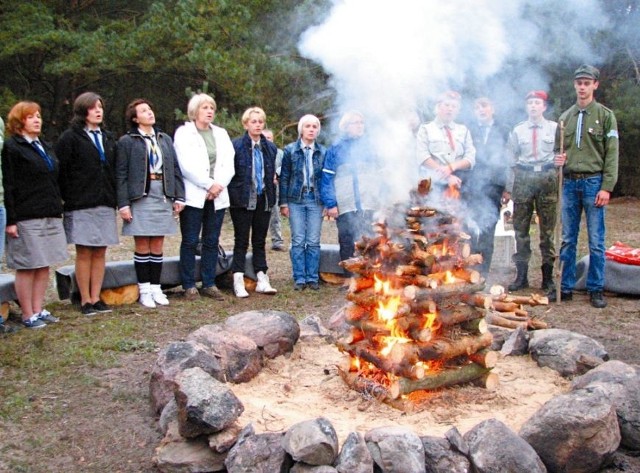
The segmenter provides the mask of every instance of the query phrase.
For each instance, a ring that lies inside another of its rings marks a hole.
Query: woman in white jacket
[[[196,249],[202,232],[201,268],[202,286],[201,295],[218,300],[225,300],[215,284],[216,269],[218,256],[218,243],[223,221],[225,210],[229,205],[229,197],[227,187],[234,174],[234,149],[226,130],[212,124],[216,110],[216,104],[213,98],[206,94],[196,94],[189,100],[187,112],[190,121],[179,127],[175,134],[174,143],[185,186],[185,207],[180,216],[180,226],[182,237],[180,252],[180,268],[183,288],[187,299],[195,301],[200,295],[196,287],[195,267]]]

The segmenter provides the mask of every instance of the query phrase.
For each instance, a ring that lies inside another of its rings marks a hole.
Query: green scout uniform
[[[528,263],[531,257],[530,232],[530,223],[535,209],[539,220],[540,232],[540,248],[543,265],[553,265],[555,252],[553,237],[556,218],[557,195],[558,191],[556,171],[554,164],[554,147],[557,123],[544,119],[536,124],[527,120],[516,125],[509,138],[508,151],[511,162],[511,166],[507,182],[506,190],[511,193],[514,204],[513,222],[516,241],[516,253],[513,258],[515,263]]]
[[[561,115],[560,121],[564,122],[564,146],[567,156],[567,160],[563,168],[564,174],[595,174],[602,173],[603,179],[601,189],[612,193],[618,177],[618,148],[619,144],[616,119],[613,112],[608,108],[593,100],[585,109],[586,113],[583,118],[583,130],[580,149],[577,147],[575,135],[580,108],[575,104]],[[559,131],[556,142],[559,143]]]

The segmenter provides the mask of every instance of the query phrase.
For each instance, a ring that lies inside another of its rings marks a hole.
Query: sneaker
[[[153,300],[155,304],[163,306],[169,305],[169,301],[167,297],[163,292],[160,285],[158,284],[156,285],[151,285],[151,295]]]
[[[599,308],[599,309],[607,307],[607,303],[603,296],[603,292],[601,291],[594,291],[590,293],[590,301],[591,305],[595,308]]]
[[[81,313],[86,316],[92,316],[97,314],[97,312],[95,309],[93,304],[89,303],[86,303],[81,306]]]
[[[189,301],[194,301],[198,299],[199,299],[200,295],[198,291],[195,287],[193,287],[185,290],[184,295],[185,299]]]
[[[212,287],[207,287],[202,289],[202,295],[206,297],[211,298],[217,301],[224,301],[225,299],[219,288],[215,286],[210,286]]]
[[[52,315],[48,310],[44,309],[38,314],[38,319],[46,323],[57,323],[61,320],[60,319]]]
[[[105,303],[101,300],[98,300],[97,302],[93,304],[93,308],[96,312],[101,313],[108,313],[112,312],[112,308]]]
[[[294,286],[294,291],[301,291],[305,289],[305,284],[303,283],[295,283]]]
[[[23,320],[22,319],[22,323],[25,328],[34,329],[40,329],[46,327],[46,323],[39,319],[39,314],[33,314],[29,319]]]
[[[271,249],[274,251],[284,251],[285,249],[283,245],[273,245]]]

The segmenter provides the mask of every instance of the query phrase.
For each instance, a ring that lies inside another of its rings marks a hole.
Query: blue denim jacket
[[[284,148],[283,158],[280,176],[280,205],[285,205],[290,202],[297,203],[301,203],[304,183],[304,176],[303,171],[305,164],[304,146],[300,139],[295,142],[288,145]],[[320,204],[320,195],[319,191],[326,148],[315,142],[312,158],[313,162],[313,186],[315,190],[315,197],[316,203]]]

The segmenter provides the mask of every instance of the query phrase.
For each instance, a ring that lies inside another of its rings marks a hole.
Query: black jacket
[[[135,128],[119,139],[117,144],[116,173],[117,205],[119,209],[131,205],[131,202],[144,197],[148,191],[150,182],[149,175],[149,167],[147,147],[145,139]],[[185,188],[181,172],[171,138],[163,132],[156,131],[157,141],[162,153],[163,163],[163,184],[165,196],[175,201],[185,202]]]
[[[98,151],[92,139],[80,125],[73,125],[61,135],[55,147],[56,154],[60,163],[59,183],[64,205],[64,210],[68,211],[91,208],[99,206],[116,207],[115,174],[116,150],[116,141],[110,133],[102,130],[103,146],[106,162],[102,162]]]
[[[253,185],[252,179],[253,169],[252,141],[247,132],[242,137],[234,140],[233,144],[235,151],[234,163],[235,167],[235,174],[228,186],[231,207],[242,208],[247,208],[249,204],[251,189]],[[260,148],[263,154],[264,170],[264,181],[268,207],[271,208],[275,205],[275,187],[274,183],[275,171],[275,162],[277,151],[277,146],[261,135]]]
[[[52,147],[47,143],[41,142],[53,162],[53,170],[49,170],[47,164],[31,144],[21,136],[13,136],[5,141],[2,153],[2,163],[3,183],[5,194],[5,204],[7,216],[7,225],[13,225],[20,221],[42,218],[57,217],[62,217],[63,207],[58,181],[59,164]]]
[[[497,122],[492,125],[487,136],[487,142],[484,144],[483,135],[483,131],[476,122],[472,122],[468,127],[471,134],[476,152],[476,163],[474,167],[470,172],[470,181],[474,187],[479,189],[489,186],[495,186],[504,189],[506,183],[509,164],[506,152],[507,142],[510,130],[505,126]]]

